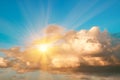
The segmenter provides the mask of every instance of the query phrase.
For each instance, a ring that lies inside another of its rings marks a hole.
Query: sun
[[[50,47],[50,45],[48,44],[42,44],[38,46],[39,51],[44,53],[48,51]]]

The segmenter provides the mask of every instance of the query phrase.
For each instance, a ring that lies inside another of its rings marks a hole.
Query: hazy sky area
[[[120,80],[120,22],[120,0],[1,0],[0,3],[0,80]]]
[[[4,0],[0,1],[0,42],[1,48],[4,47],[6,48],[14,45],[23,45],[25,42],[27,37],[27,41],[31,36],[31,35],[35,37],[35,34],[40,35],[40,30],[49,24],[56,24],[62,26],[67,29],[72,29],[76,30],[85,29],[89,29],[93,26],[99,26],[101,30],[107,29],[110,32],[115,33],[120,32],[119,26],[120,24],[120,15],[119,17],[120,11],[120,1],[118,0]]]

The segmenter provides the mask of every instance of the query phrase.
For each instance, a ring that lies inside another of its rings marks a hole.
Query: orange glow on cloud
[[[9,59],[3,58],[1,58],[0,61],[0,67],[11,67],[17,71],[20,72],[25,72],[38,69],[56,68],[75,68],[82,65],[98,66],[115,65],[120,65],[120,61],[119,52],[120,48],[119,44],[114,46],[112,44],[112,40],[107,31],[105,31],[101,32],[98,27],[93,27],[89,30],[81,30],[77,32],[75,31],[69,31],[65,32],[65,31],[62,27],[55,25],[50,25],[44,29],[43,34],[46,36],[39,37],[41,38],[34,41],[30,43],[33,45],[30,45],[22,51],[21,51],[19,47],[14,47],[10,49],[6,50],[7,49],[1,49],[0,51],[4,53],[5,53],[8,58]],[[112,51],[112,55],[111,53]]]

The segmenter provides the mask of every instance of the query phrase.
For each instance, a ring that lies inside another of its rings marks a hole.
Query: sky
[[[41,29],[50,24],[56,24],[62,26],[67,29],[72,29],[80,31],[78,30],[82,29],[89,29],[93,26],[99,26],[101,30],[104,30],[105,29],[112,33],[115,33],[120,32],[120,15],[119,17],[120,11],[120,1],[118,0],[4,0],[0,1],[0,44],[1,46],[0,47],[6,47],[6,48],[12,45],[22,45],[26,43],[26,39],[30,39],[31,34],[33,36],[40,34]]]
[[[111,66],[116,65],[120,65],[120,54],[119,56],[120,48],[120,39],[113,39],[109,35],[109,33],[120,33],[120,0],[1,0],[0,3],[0,68],[3,68],[10,67],[5,70],[10,69],[10,70],[7,75],[9,78],[12,74],[11,73],[11,68],[12,68],[17,72],[23,72],[26,76],[29,75],[32,77],[35,77],[30,75],[32,75],[38,74],[36,75],[39,76],[39,74],[33,72],[36,71],[43,70],[44,72],[44,66],[59,68],[60,67],[65,68],[65,69],[70,67],[75,68],[85,64],[89,65],[98,66],[110,65]],[[66,79],[64,74],[51,74],[45,73],[44,75],[41,71],[40,74],[43,77],[42,75],[46,76],[46,74],[52,76],[56,79]],[[46,48],[49,50],[46,52],[42,52],[41,47],[41,46]],[[90,77],[96,79],[94,75],[91,75],[87,77]],[[28,71],[33,71],[32,74],[31,73],[27,74],[26,72],[30,72]],[[0,77],[1,78],[3,74],[4,76],[2,77],[7,79],[3,73]],[[34,41],[34,40],[38,40],[39,42],[38,43]],[[7,54],[6,55],[5,58],[3,53]],[[42,44],[44,43],[45,40],[47,44]],[[36,43],[34,44],[30,44],[31,42]],[[50,53],[48,54],[43,54],[41,53]],[[109,32],[107,32],[103,30],[107,30]],[[76,73],[74,77],[77,77]],[[72,80],[75,78],[69,78]],[[109,78],[105,80],[109,80],[111,78]],[[114,45],[111,43],[115,42]],[[5,69],[0,69],[1,71]],[[45,55],[47,55],[47,59],[46,57]],[[53,80],[52,77],[51,80]],[[45,34],[46,36],[43,35]],[[40,38],[41,40],[38,39]],[[17,76],[12,76],[15,77]],[[50,77],[45,77],[48,78]],[[43,39],[43,43],[42,42]]]

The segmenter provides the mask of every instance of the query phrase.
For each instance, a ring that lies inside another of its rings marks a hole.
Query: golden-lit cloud
[[[31,43],[30,45],[22,50],[21,49],[20,47],[15,47],[8,49],[0,49],[0,53],[1,52],[7,55],[6,56],[0,58],[0,66],[1,68],[10,67],[18,72],[25,72],[37,70],[51,70],[63,68],[62,69],[70,68],[74,68],[74,69],[84,65],[89,66],[107,66],[120,65],[120,44],[113,45],[114,40],[105,29],[105,31],[100,31],[98,27],[93,27],[89,30],[85,30],[75,31],[73,30],[67,31],[63,28],[61,26],[55,25],[50,25],[44,29],[43,30],[43,36],[36,40],[32,42]]]

